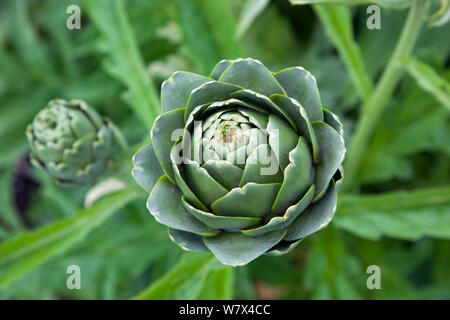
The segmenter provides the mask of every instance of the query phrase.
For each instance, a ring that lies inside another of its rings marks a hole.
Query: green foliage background
[[[450,23],[433,29],[424,21],[413,54],[400,55],[396,65],[387,63],[399,44],[399,37],[411,2],[424,0],[395,1],[396,8],[382,7],[380,31],[366,28],[367,5],[349,6],[342,0],[345,6],[292,5],[286,0],[14,0],[0,2],[0,299],[11,299],[256,299],[450,299],[450,167],[450,87],[449,83]],[[145,196],[130,179],[131,154],[149,135],[149,129],[159,110],[159,86],[173,71],[184,70],[207,74],[221,58],[248,57],[259,59],[273,71],[300,64],[316,76],[324,106],[338,114],[343,122],[348,146],[359,120],[366,114],[366,123],[375,128],[360,152],[361,164],[339,196],[337,213],[330,226],[305,240],[291,253],[282,257],[262,257],[244,267],[232,268],[223,266],[210,254],[185,253],[169,240],[166,229],[151,217],[145,207]],[[88,188],[61,188],[27,165],[25,127],[49,100],[56,97],[83,99],[119,125],[132,147],[129,155],[124,155],[118,175],[131,186],[100,200],[88,209],[83,208],[83,198]],[[68,30],[66,8],[73,4],[81,6],[82,30]],[[398,83],[375,99],[381,75],[386,68],[395,72]],[[368,265],[380,265],[382,290],[369,290],[366,286]],[[68,290],[66,268],[73,264],[81,266],[81,290]],[[440,7],[434,0],[427,18]],[[384,112],[372,117],[371,106]],[[380,6],[391,2],[379,0]]]

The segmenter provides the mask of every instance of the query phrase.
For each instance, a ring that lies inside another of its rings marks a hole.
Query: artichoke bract
[[[107,119],[102,117],[82,100],[75,100],[67,101],[60,99],[56,99],[49,102],[47,107],[40,111],[25,131],[31,148],[30,159],[33,164],[44,171],[58,182],[62,184],[69,184],[79,185],[91,183],[106,170],[111,156],[111,150],[113,146],[113,124]]]
[[[280,255],[288,252],[307,236],[323,228],[332,220],[336,207],[336,187],[342,182],[343,174],[341,165],[345,154],[342,125],[336,115],[322,107],[315,79],[309,72],[300,67],[289,68],[275,73],[270,72],[261,62],[250,58],[220,61],[208,77],[186,72],[176,72],[162,84],[161,95],[163,113],[155,120],[151,133],[152,143],[138,151],[134,158],[133,176],[138,183],[150,193],[147,204],[148,209],[157,221],[169,227],[170,238],[184,249],[192,251],[211,251],[223,264],[235,266],[245,264],[264,254]]]

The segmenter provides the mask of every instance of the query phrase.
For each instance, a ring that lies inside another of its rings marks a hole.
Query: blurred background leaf
[[[0,246],[0,268],[2,276],[0,283],[0,288],[8,285],[39,266],[52,257],[65,251],[73,244],[81,240],[94,228],[104,222],[107,218],[118,210],[127,203],[136,198],[138,194],[134,189],[122,191],[101,202],[90,208],[78,213],[77,216],[66,220],[59,220],[42,228],[21,234],[7,241],[3,242]]]
[[[233,268],[222,265],[212,254],[192,253],[183,255],[177,264],[164,276],[136,296],[135,299],[144,300],[171,299],[191,300],[200,299],[232,299],[233,272]]]
[[[450,239],[450,231],[448,227],[450,223],[450,187],[445,187],[424,189],[420,190],[382,193],[374,195],[345,195],[340,199],[338,213],[335,222],[337,226],[364,238],[378,241],[383,235],[410,240],[416,240],[428,236],[446,239]]]
[[[445,79],[439,76],[434,69],[430,66],[416,59],[411,59],[406,65],[407,70],[421,88],[426,91],[433,95],[439,102],[450,110],[450,83]]]
[[[404,8],[408,6],[414,0],[356,0],[289,0],[292,4],[296,5],[317,4],[328,4],[349,5],[376,4],[384,7],[391,8]]]
[[[429,27],[440,27],[444,25],[450,21],[450,4],[448,0],[440,0],[440,8],[430,17],[429,22]]]
[[[236,40],[236,31],[235,22],[231,13],[228,2],[223,0],[209,1],[211,0],[176,0],[179,27],[183,36],[183,41],[184,47],[189,58],[196,64],[197,68],[205,74],[209,74],[218,61],[225,58],[230,59],[238,58],[244,55],[241,43]]]
[[[322,24],[323,25],[328,36],[336,47],[349,72],[349,75],[352,80],[353,84],[361,97],[365,100],[370,96],[372,89],[371,81],[364,67],[359,46],[353,39],[353,29],[350,12],[348,8],[344,6],[332,6],[314,5],[313,7]]]
[[[252,0],[247,2],[241,12],[236,33],[235,36],[240,39],[246,32],[253,22],[262,12],[266,8],[270,1],[271,0]]]
[[[123,94],[123,98],[134,111],[140,120],[150,129],[154,120],[158,115],[160,109],[156,91],[151,80],[145,71],[144,64],[131,28],[129,24],[124,4],[122,0],[118,0],[113,2],[107,1],[87,1],[85,2],[92,19],[104,37],[104,41],[100,45],[102,50],[107,53],[109,58],[105,61],[104,65],[108,73],[122,81],[128,87],[128,91]]]

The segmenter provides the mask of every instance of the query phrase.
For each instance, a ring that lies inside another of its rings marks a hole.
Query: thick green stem
[[[381,115],[396,86],[403,75],[402,63],[408,60],[410,56],[422,26],[422,21],[427,11],[429,0],[415,0],[411,7],[405,24],[396,47],[375,89],[363,107],[361,115],[351,142],[345,163],[345,175],[344,189],[348,189],[352,184],[358,171],[361,161],[367,149],[369,141]]]

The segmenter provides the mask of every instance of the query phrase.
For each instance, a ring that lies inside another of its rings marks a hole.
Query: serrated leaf
[[[85,1],[88,11],[92,20],[102,34],[103,43],[102,41],[103,48],[108,55],[104,65],[107,72],[127,86],[128,90],[122,93],[122,98],[126,101],[146,127],[150,129],[154,120],[158,115],[160,110],[158,96],[150,78],[146,72],[144,63],[125,11],[125,6],[122,0],[112,2],[105,0],[98,1]]]
[[[406,69],[420,87],[434,96],[436,100],[443,104],[446,108],[450,110],[450,83],[446,79],[441,77],[432,67],[427,64],[416,59],[411,59],[406,65]]]
[[[448,123],[450,116],[447,110],[438,105],[433,97],[425,94],[411,82],[410,85],[405,86],[399,98],[391,101],[390,105],[384,113],[375,131],[374,136],[362,162],[361,171],[357,178],[360,183],[371,183],[387,181],[394,177],[404,181],[411,180],[416,172],[414,169],[415,164],[413,156],[423,151],[443,152],[445,156],[450,154],[450,146],[448,142],[450,138],[450,130],[448,130]],[[446,177],[448,173],[444,170],[440,176]],[[429,170],[434,169],[428,166]]]
[[[416,240],[425,236],[448,239],[450,238],[450,186],[434,188],[411,191],[400,191],[390,192],[374,195],[344,195],[339,202],[338,212],[334,220],[336,226],[362,237],[373,240],[377,240],[384,236],[410,240]]]

